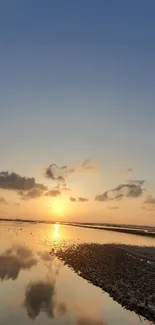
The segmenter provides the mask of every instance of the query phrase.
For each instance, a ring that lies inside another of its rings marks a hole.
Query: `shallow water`
[[[0,222],[0,276],[1,280],[0,301],[0,324],[5,325],[14,325],[16,324],[29,325],[35,322],[35,325],[61,324],[90,325],[99,325],[142,324],[151,324],[151,322],[145,320],[134,313],[125,310],[117,303],[99,288],[94,286],[83,279],[76,274],[61,262],[49,255],[51,243],[54,241],[57,246],[64,240],[68,243],[75,242],[120,243],[139,245],[155,246],[155,239],[128,234],[119,233],[60,225],[52,225],[6,222]]]

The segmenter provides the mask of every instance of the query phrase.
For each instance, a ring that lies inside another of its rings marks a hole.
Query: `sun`
[[[56,207],[56,209],[59,213],[61,210],[61,208],[60,207]]]

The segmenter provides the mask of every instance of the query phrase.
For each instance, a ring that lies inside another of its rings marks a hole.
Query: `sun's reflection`
[[[57,222],[54,227],[55,227],[54,233],[54,237],[55,239],[59,239],[59,234],[60,236],[59,231],[60,226]]]

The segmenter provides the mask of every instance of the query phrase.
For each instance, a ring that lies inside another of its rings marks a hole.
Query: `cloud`
[[[120,209],[119,208],[119,206],[110,206],[109,209],[114,210]]]
[[[35,188],[31,190],[26,193],[25,193],[21,191],[18,193],[21,195],[21,199],[24,200],[34,199],[42,196],[43,194],[44,196],[44,190],[43,190],[39,188]]]
[[[126,169],[120,171],[121,175],[122,173],[125,174],[129,174],[133,173],[134,170],[131,168],[128,168]]]
[[[63,315],[67,312],[66,304],[57,302],[56,296],[55,283],[55,277],[54,279],[49,281],[45,280],[46,281],[40,281],[30,284],[27,288],[25,293],[24,306],[27,312],[27,314],[31,319],[35,320],[38,315],[42,312],[46,313],[49,317],[53,318],[55,317],[55,313],[57,313],[62,316]]]
[[[41,281],[39,282],[33,283],[28,286],[25,295],[24,306],[27,312],[27,314],[30,318],[34,320],[39,314],[42,311],[52,318],[54,318],[54,314],[55,302],[54,300],[55,296],[55,281],[51,282],[47,282]]]
[[[4,197],[0,197],[0,204],[8,205],[9,204],[13,206],[20,206],[20,203],[19,202],[15,202],[7,201]]]
[[[67,172],[71,174],[77,171],[87,171],[85,172],[89,171],[98,170],[98,166],[94,164],[91,163],[89,159],[85,159],[81,164],[75,167],[67,167]]]
[[[79,197],[78,200],[78,202],[86,202],[90,200],[84,197]]]
[[[81,164],[80,167],[85,170],[89,171],[90,170],[95,170],[99,168],[93,164],[91,164],[89,159],[85,159]]]
[[[153,205],[155,205],[155,198],[153,198],[150,194],[148,197],[147,195],[146,201],[145,199],[144,204]]]
[[[56,197],[61,195],[61,191],[57,189],[51,189],[53,190],[49,190],[49,191],[45,193],[45,196]]]
[[[76,198],[72,197],[70,197],[70,201],[72,202],[76,202]]]
[[[20,206],[20,203],[18,202],[12,202],[12,205],[16,206]]]
[[[70,192],[71,190],[71,189],[65,186],[61,188],[61,191],[64,192]]]
[[[20,272],[20,270],[24,270],[29,269],[37,264],[37,260],[36,259],[32,253],[32,251],[28,248],[20,246],[10,248],[1,255],[0,256],[0,278],[1,280],[10,279],[15,280],[18,276]]]
[[[142,188],[142,186],[144,183],[144,181],[131,181],[127,184],[122,184],[111,190],[107,191],[102,194],[97,195],[95,198],[96,201],[105,201],[122,199],[124,197],[136,198],[142,195],[144,188]]]
[[[76,170],[76,168],[74,167],[68,167],[67,170],[68,173],[74,173]]]
[[[4,204],[7,205],[8,203],[4,197],[0,197],[0,204]]]
[[[84,197],[78,197],[77,199],[74,197],[70,197],[70,201],[73,202],[86,202],[90,200]]]
[[[133,169],[131,168],[129,168],[125,171],[128,173],[132,173],[133,171]]]
[[[0,171],[0,188],[9,190],[24,191],[28,191],[32,189],[37,188],[42,190],[46,190],[47,188],[45,185],[41,184],[35,182],[35,178],[23,177],[13,172],[14,173],[10,173],[6,171],[2,171],[1,173]]]
[[[51,164],[50,166],[45,169],[45,176],[48,178],[55,180],[62,181],[64,182],[66,178],[67,170],[67,166],[62,166],[60,167],[55,164]]]

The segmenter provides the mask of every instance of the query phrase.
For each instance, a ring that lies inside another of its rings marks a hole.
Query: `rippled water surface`
[[[151,322],[145,320],[134,313],[125,310],[104,292],[80,277],[60,261],[53,257],[50,253],[50,249],[53,242],[59,246],[62,241],[66,241],[68,245],[73,242],[122,243],[140,245],[155,246],[155,239],[152,238],[120,233],[110,232],[102,230],[88,229],[54,224],[56,225],[32,224],[30,223],[0,222],[0,276],[1,280],[0,299],[0,325],[31,325],[29,324],[41,325],[56,324],[94,325],[147,324],[151,324]]]

